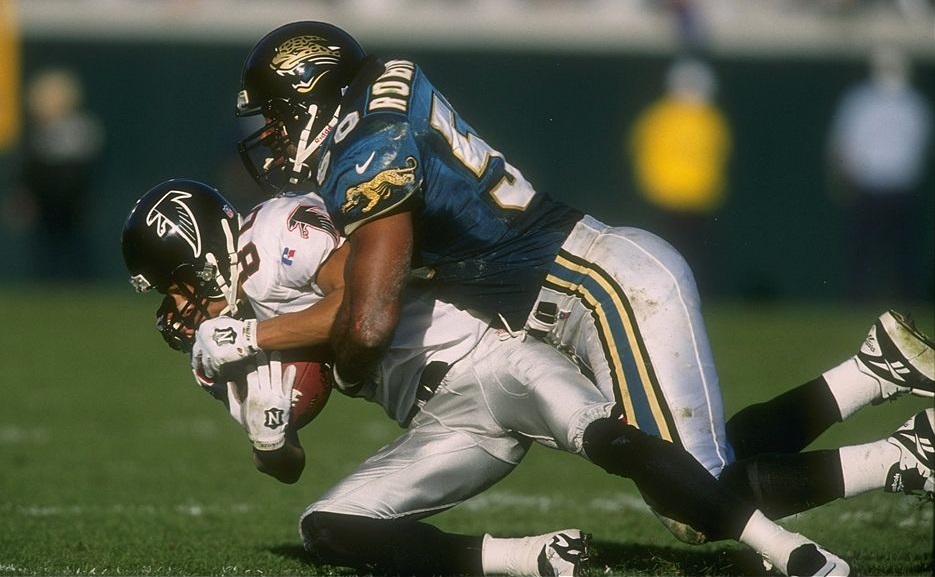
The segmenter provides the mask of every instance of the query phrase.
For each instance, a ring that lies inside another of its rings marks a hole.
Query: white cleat
[[[589,558],[588,551],[591,535],[576,529],[569,529],[542,536],[543,542],[541,551],[538,557],[538,575],[544,577],[560,577],[567,576],[571,577],[581,575],[584,567]]]
[[[882,392],[882,399],[889,399],[904,393],[927,397],[935,397],[935,342],[917,329],[911,316],[890,310],[880,316],[871,328],[857,356],[861,370],[876,377],[880,381]]]
[[[911,418],[886,440],[900,449],[900,461],[893,465],[887,475],[887,480],[884,490],[889,492],[921,495],[930,499],[935,499],[935,477],[932,472],[935,465],[935,409],[929,408]]]

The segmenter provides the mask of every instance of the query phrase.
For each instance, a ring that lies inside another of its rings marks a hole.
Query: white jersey
[[[317,272],[334,251],[343,243],[318,197],[313,195],[275,197],[257,206],[244,218],[239,237],[238,246],[241,263],[241,285],[259,321],[283,314],[303,310],[320,301],[325,295],[317,283]]]
[[[327,213],[322,200],[315,194],[275,197],[257,206],[245,217],[239,239],[242,287],[259,321],[278,315],[303,310],[321,300],[325,296],[317,281],[317,271],[343,242]],[[486,329],[486,324],[452,305],[418,295],[410,295],[403,304],[400,321],[390,348],[370,381],[364,385],[359,395],[382,406],[390,417],[402,424],[406,423],[415,399],[422,371],[432,360],[452,364],[466,355],[475,347]]]

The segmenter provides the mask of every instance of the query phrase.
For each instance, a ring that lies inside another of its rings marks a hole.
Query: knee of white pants
[[[570,420],[570,425],[568,429],[567,445],[566,450],[576,454],[584,455],[583,448],[583,438],[585,431],[590,424],[600,419],[610,418],[617,404],[613,402],[604,402],[606,403],[595,404],[584,408],[574,415]]]
[[[497,458],[489,452],[481,436],[466,430],[455,430],[439,425],[429,425],[408,432],[364,462],[352,473],[340,481],[303,513],[302,518],[314,512],[321,511],[381,519],[424,517],[450,508],[478,494],[495,482],[506,476],[517,464]],[[526,447],[516,439],[512,439],[520,458]]]

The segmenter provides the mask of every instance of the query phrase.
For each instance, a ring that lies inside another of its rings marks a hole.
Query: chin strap
[[[293,184],[298,184],[298,178],[294,175],[300,175],[309,168],[308,160],[318,149],[337,124],[340,111],[340,105],[335,111],[328,123],[319,133],[312,138],[311,129],[319,113],[317,105],[311,104],[308,110],[310,119],[306,126],[301,132],[296,147],[295,157],[291,159],[293,177],[289,180]]]
[[[206,259],[214,265],[216,273],[215,281],[225,298],[227,305],[221,313],[223,315],[237,316],[238,308],[238,304],[239,300],[237,296],[239,285],[239,280],[240,272],[238,254],[233,233],[230,228],[229,222],[225,219],[221,219],[221,225],[225,235],[230,269],[230,283],[228,283],[221,273],[214,255],[210,253],[206,254]]]

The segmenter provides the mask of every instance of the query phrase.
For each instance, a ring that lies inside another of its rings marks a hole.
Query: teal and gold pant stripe
[[[645,432],[673,442],[679,442],[673,419],[664,398],[629,301],[622,289],[607,272],[596,265],[563,250],[558,254],[544,285],[558,292],[578,297],[591,312],[605,357],[608,363],[617,401],[624,410],[629,423]]]

